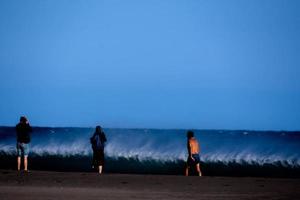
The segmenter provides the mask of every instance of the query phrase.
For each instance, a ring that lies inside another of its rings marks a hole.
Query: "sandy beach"
[[[0,170],[0,200],[23,199],[86,199],[109,199],[113,200],[118,199],[300,199],[300,179],[254,178],[256,177],[194,177],[174,176],[166,175],[142,175],[120,174],[107,174],[99,175],[95,173],[65,172],[31,171],[27,173],[8,170]]]

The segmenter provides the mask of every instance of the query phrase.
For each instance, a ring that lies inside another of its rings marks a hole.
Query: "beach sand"
[[[107,174],[99,175],[96,173],[64,172],[32,171],[28,173],[6,170],[0,170],[0,199],[3,200],[23,199],[21,200],[34,199],[41,199],[45,200],[52,199],[73,199],[71,200],[82,199],[86,200],[93,199],[106,199],[110,200],[123,199],[147,199],[164,200],[175,199],[300,199],[300,179],[289,179],[267,178],[245,177],[191,177],[164,175],[144,175],[122,174]]]

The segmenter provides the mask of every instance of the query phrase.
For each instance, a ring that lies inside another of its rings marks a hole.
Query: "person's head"
[[[25,116],[21,116],[20,119],[20,123],[21,123],[25,124],[27,121],[26,117]]]
[[[96,126],[96,131],[94,132],[99,133],[103,132],[102,131],[102,130],[101,126]]]
[[[188,131],[187,132],[187,138],[189,139],[193,137],[194,137],[194,132],[190,130]]]

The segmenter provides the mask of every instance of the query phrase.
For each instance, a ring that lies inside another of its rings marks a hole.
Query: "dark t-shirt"
[[[16,125],[17,141],[17,142],[24,143],[30,143],[30,134],[32,131],[32,129],[29,124],[24,124],[20,123]]]

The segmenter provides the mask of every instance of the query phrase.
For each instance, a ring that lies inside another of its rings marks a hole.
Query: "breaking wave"
[[[228,171],[234,173],[239,173],[235,170],[239,169],[242,173],[236,175],[255,175],[266,174],[264,170],[269,172],[273,170],[277,175],[284,172],[283,176],[289,175],[300,176],[300,132],[294,132],[250,131],[229,131],[207,130],[194,130],[195,134],[200,142],[201,148],[200,160],[201,160],[202,171],[210,175],[227,175]],[[106,162],[106,170],[109,172],[178,174],[182,173],[187,155],[185,130],[134,129],[104,129],[108,140],[105,148]],[[54,170],[81,170],[86,171],[90,170],[90,161],[92,152],[89,140],[94,130],[93,128],[43,128],[35,127],[33,132],[30,147],[31,168]],[[13,168],[15,163],[9,160],[16,155],[15,144],[15,135],[14,128],[10,127],[0,127],[0,154],[2,159],[6,160],[5,164],[1,164],[2,168]]]

